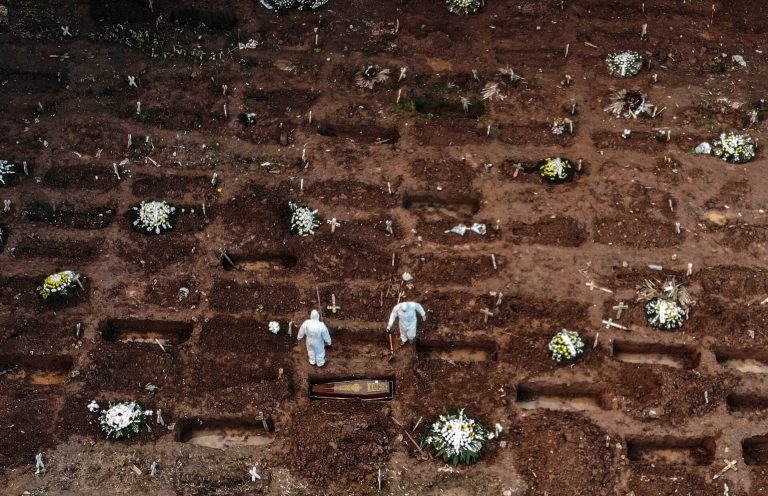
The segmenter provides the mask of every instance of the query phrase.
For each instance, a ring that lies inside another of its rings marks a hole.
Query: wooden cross
[[[484,309],[480,310],[480,312],[484,314],[484,322],[487,323],[490,316],[491,317],[495,315],[487,308]]]
[[[332,305],[327,306],[327,309],[331,310],[333,314],[336,314],[337,310],[340,310],[341,307],[336,305],[335,294],[332,294]]]
[[[592,291],[596,289],[605,292],[609,293],[613,293],[613,291],[607,288],[605,288],[598,286],[593,282],[595,281],[589,281],[589,282],[585,284],[588,288]]]
[[[713,476],[713,480],[715,480],[722,476],[729,470],[733,469],[734,471],[738,470],[736,466],[737,464],[737,460],[733,460],[729,461],[727,460],[723,460],[726,462],[726,466],[717,473],[717,474]]]
[[[617,317],[616,315],[617,320],[621,318],[623,311],[628,309],[629,307],[623,302],[618,302],[620,303],[612,307],[613,310],[617,311]]]
[[[516,178],[521,170],[524,170],[524,168],[521,163],[517,163],[513,165],[515,169],[513,173],[513,178]]]
[[[336,227],[340,227],[341,224],[335,219],[337,218],[334,218],[327,220],[327,222],[331,227],[331,232],[334,233],[336,228]]]
[[[629,330],[628,328],[622,325],[614,323],[610,318],[606,320],[602,320],[602,323],[605,325],[606,329],[612,327],[624,330]]]
[[[221,248],[219,251],[220,258],[225,260],[233,267],[235,267],[235,265],[231,258],[228,255],[225,248]]]

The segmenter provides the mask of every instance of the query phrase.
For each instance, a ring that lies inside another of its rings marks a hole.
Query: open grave
[[[700,352],[691,347],[683,345],[668,345],[657,343],[651,343],[628,341],[614,340],[612,348],[613,357],[620,361],[631,363],[654,365],[662,365],[671,367],[692,369],[698,366],[700,359]]]
[[[174,433],[174,439],[179,442],[210,448],[223,449],[246,447],[260,447],[270,445],[274,440],[274,433],[269,418],[263,416],[259,418],[248,419],[244,418],[192,418],[183,420],[177,423]]]
[[[101,325],[101,336],[108,341],[134,342],[145,343],[180,344],[188,340],[192,333],[193,324],[188,322],[155,320],[109,319]]]

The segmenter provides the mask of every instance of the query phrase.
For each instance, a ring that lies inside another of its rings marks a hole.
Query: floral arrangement
[[[10,180],[12,175],[16,174],[16,166],[13,164],[5,160],[0,160],[0,185],[7,185]]]
[[[173,223],[176,213],[176,208],[167,202],[161,201],[149,201],[147,202],[141,202],[139,205],[132,207],[133,225],[135,230],[142,233],[159,235],[173,230]]]
[[[549,157],[538,162],[537,165],[540,177],[545,181],[552,184],[559,184],[573,180],[575,169],[571,161],[567,159],[558,157]]]
[[[383,83],[389,79],[390,70],[385,68],[383,69],[377,65],[369,65],[362,68],[355,74],[355,82],[358,87],[369,89],[373,89],[375,85]]]
[[[573,126],[573,120],[566,118],[556,118],[553,122],[551,129],[552,134],[556,135],[560,135],[564,134],[567,128],[572,134]]]
[[[719,138],[714,140],[712,148],[712,153],[723,160],[732,163],[744,163],[748,162],[754,158],[756,145],[754,140],[751,136],[744,134],[736,134],[732,132],[730,133],[722,133]]]
[[[314,235],[322,224],[322,220],[317,211],[305,206],[302,206],[291,202],[289,205],[290,214],[289,227],[292,234],[304,236]]]
[[[583,340],[577,332],[564,329],[560,331],[551,339],[548,347],[551,353],[552,359],[559,363],[565,361],[573,360],[581,356],[584,352],[585,345]]]
[[[50,275],[45,278],[42,285],[36,288],[38,293],[45,301],[51,296],[56,297],[67,298],[72,294],[78,283],[79,275],[70,270],[66,270],[61,272],[55,273]]]
[[[460,15],[465,15],[472,14],[478,11],[484,3],[484,0],[446,0],[447,7],[449,11],[455,14]]]
[[[313,10],[317,9],[327,4],[329,0],[260,0],[260,3],[269,10],[284,11],[296,8],[300,10],[308,9]]]
[[[463,408],[453,413],[440,415],[438,419],[430,425],[426,434],[421,438],[421,446],[434,448],[436,453],[446,461],[456,465],[460,463],[470,464],[478,460],[481,456],[481,452],[486,442],[494,437],[493,433],[483,425],[466,416]]]
[[[648,324],[655,328],[663,330],[675,330],[680,329],[689,316],[690,308],[696,303],[683,285],[676,283],[674,277],[663,284],[658,281],[652,281],[646,280],[642,286],[638,288],[638,301],[646,301],[645,312]]]
[[[647,101],[647,95],[638,90],[629,90],[623,89],[612,93],[609,97],[610,104],[603,111],[608,112],[619,118],[636,118],[645,113],[650,115],[656,106]]]
[[[638,52],[632,51],[624,51],[610,54],[607,56],[606,61],[610,74],[615,77],[620,78],[625,78],[632,77],[638,74],[642,68],[643,64],[643,58]]]
[[[279,322],[275,321],[270,321],[268,325],[268,330],[274,334],[278,334],[280,330],[280,326]]]
[[[132,401],[126,401],[114,403],[110,403],[108,408],[102,409],[96,401],[92,401],[87,407],[90,412],[95,413],[101,410],[98,420],[100,428],[107,438],[119,439],[132,437],[139,433],[140,428],[146,423],[148,417],[152,415],[154,411],[148,410],[144,410],[138,402]]]

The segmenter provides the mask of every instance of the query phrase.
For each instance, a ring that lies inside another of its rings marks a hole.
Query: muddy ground
[[[0,158],[28,166],[0,189],[11,210],[0,212],[4,244],[0,249],[0,372],[0,434],[0,494],[302,495],[380,493],[409,495],[768,495],[768,281],[765,263],[768,196],[764,151],[747,166],[691,154],[694,145],[729,130],[745,130],[764,143],[768,133],[768,7],[762,0],[490,1],[479,14],[464,18],[449,14],[439,0],[332,0],[324,10],[274,15],[254,0],[175,1],[0,0],[9,14],[0,18]],[[414,444],[430,418],[462,406],[479,421],[505,429],[476,466],[453,468],[420,452]],[[674,276],[685,282],[698,302],[681,332],[649,329],[633,289],[645,279]],[[130,441],[104,441],[86,407],[89,402],[131,398],[163,414],[164,425],[155,422]],[[350,376],[394,378],[395,400],[381,404],[308,400],[309,381]],[[417,345],[401,348],[390,362],[384,324],[400,288],[429,311]],[[326,368],[311,368],[294,333],[319,296],[334,341]],[[152,238],[132,231],[128,210],[140,200],[167,200],[181,208],[175,233]],[[655,118],[617,119],[603,111],[611,90],[639,88],[664,111]],[[70,305],[49,305],[34,290],[45,275],[66,268],[82,274],[86,287]],[[288,201],[306,203],[342,225],[305,238],[289,236],[285,217]],[[575,364],[555,365],[545,349],[550,336],[563,327],[580,331],[587,341],[587,353]],[[573,183],[548,187],[534,173],[537,160],[559,154],[581,165]],[[602,62],[608,52],[634,48],[648,61],[640,76],[612,80]],[[392,70],[389,80],[371,90],[355,87],[355,73],[368,63]],[[445,233],[455,224],[487,223],[486,235]],[[487,82],[497,82],[505,100],[481,103],[479,93]],[[571,118],[574,132],[551,133],[556,118]],[[34,476],[34,455],[42,451],[48,470]],[[514,82],[498,71],[508,66],[525,79]],[[249,111],[257,116],[249,128],[238,117]],[[281,334],[266,331],[270,320],[281,322]],[[414,274],[413,284],[400,286],[404,271]],[[221,248],[231,255],[234,266],[220,261]],[[473,102],[465,113],[458,102],[461,95]],[[628,329],[604,328],[607,317]],[[736,468],[713,478],[732,460]],[[255,465],[263,480],[250,482]],[[620,318],[612,307],[627,304]]]

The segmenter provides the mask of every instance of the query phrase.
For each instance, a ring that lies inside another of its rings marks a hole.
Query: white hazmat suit
[[[401,341],[404,344],[411,340],[415,340],[417,329],[417,312],[422,316],[422,320],[426,320],[426,314],[423,308],[419,303],[413,302],[403,302],[394,306],[390,315],[387,328],[387,331],[390,331],[396,319],[399,319],[399,325]]]
[[[297,339],[300,340],[306,337],[307,350],[310,364],[320,367],[324,366],[325,362],[325,345],[331,345],[332,341],[327,326],[319,320],[320,316],[317,310],[311,310],[310,319],[304,321],[299,330]]]

